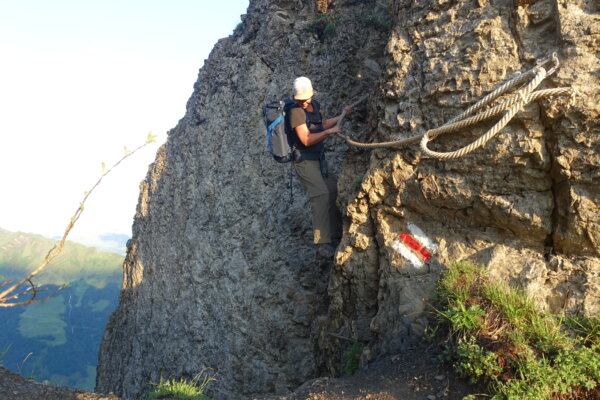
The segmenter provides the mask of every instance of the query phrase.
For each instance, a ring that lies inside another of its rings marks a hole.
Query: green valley
[[[0,364],[26,377],[31,377],[39,381],[47,381],[65,386],[93,389],[99,344],[108,318],[117,306],[122,274],[121,267],[123,256],[104,252],[68,241],[63,251],[41,274],[34,278],[34,283],[48,290],[42,294],[51,293],[60,286],[67,285],[54,297],[45,302],[24,306],[0,309],[0,320],[2,324],[0,331]],[[39,265],[56,241],[38,235],[0,230],[0,274],[3,280],[21,278]]]

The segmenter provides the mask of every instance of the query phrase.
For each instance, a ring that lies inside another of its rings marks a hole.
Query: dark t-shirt
[[[296,147],[302,152],[322,152],[324,148],[324,140],[314,145],[308,147],[302,144],[298,138],[296,133],[295,128],[303,124],[307,124],[310,133],[319,133],[323,131],[323,117],[320,110],[319,104],[312,100],[313,108],[313,112],[306,111],[299,107],[291,108],[290,117],[290,123],[293,130],[296,135]]]

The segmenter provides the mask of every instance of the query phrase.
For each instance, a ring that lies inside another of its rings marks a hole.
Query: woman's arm
[[[305,146],[311,146],[320,142],[326,138],[327,136],[341,132],[341,129],[338,127],[332,126],[319,133],[310,133],[310,132],[306,124],[301,124],[295,128],[297,136],[301,143]]]
[[[337,116],[329,119],[324,119],[323,121],[323,125],[325,129],[328,129],[336,125],[339,120],[341,116],[341,114]],[[351,113],[353,109],[352,106],[347,106],[343,108],[347,115]]]

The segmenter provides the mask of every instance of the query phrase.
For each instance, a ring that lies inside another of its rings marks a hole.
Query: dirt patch
[[[434,400],[438,399],[451,400],[459,400],[470,394],[486,393],[485,387],[474,385],[456,375],[450,366],[442,364],[436,359],[440,348],[433,349],[423,346],[408,349],[401,353],[377,361],[360,370],[355,375],[336,378],[318,378],[307,382],[291,394],[280,396],[270,396],[252,397],[251,400]]]

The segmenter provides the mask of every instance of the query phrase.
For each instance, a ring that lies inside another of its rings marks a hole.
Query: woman
[[[299,156],[294,162],[295,169],[309,196],[313,217],[314,242],[317,246],[317,252],[321,257],[332,258],[341,237],[341,215],[336,205],[337,191],[337,178],[328,174],[324,156],[324,140],[330,135],[341,132],[340,128],[336,126],[339,116],[326,120],[318,102],[313,99],[315,92],[309,79],[305,77],[295,78],[293,89],[293,98],[298,106],[291,109],[289,118],[292,130],[295,134],[295,141],[294,146]],[[344,108],[347,115],[352,111],[352,107],[348,106]]]

